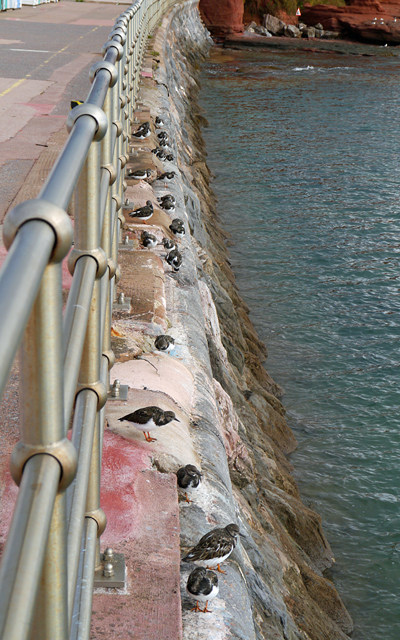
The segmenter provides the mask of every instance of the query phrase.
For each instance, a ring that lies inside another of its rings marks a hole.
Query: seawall
[[[267,354],[248,317],[248,309],[237,293],[226,247],[226,235],[220,226],[201,131],[205,121],[197,106],[198,70],[212,42],[200,21],[196,2],[190,0],[178,5],[166,16],[148,46],[136,116],[138,123],[160,116],[168,133],[174,161],[161,163],[150,151],[157,143],[154,126],[148,141],[134,143],[128,167],[149,169],[149,180],[127,180],[127,198],[137,207],[151,199],[156,213],[146,224],[135,223],[124,208],[124,233],[133,244],[120,252],[122,278],[117,289],[131,299],[130,306],[114,313],[112,344],[118,360],[110,375],[129,387],[127,400],[108,402],[106,412],[108,424],[104,438],[102,504],[109,520],[101,543],[127,555],[128,584],[124,591],[94,593],[92,637],[146,638],[164,640],[284,639],[345,640],[353,624],[333,584],[322,575],[335,562],[318,514],[303,505],[286,456],[296,448],[296,439],[286,423],[279,387],[262,366]],[[195,613],[184,589],[192,565],[179,564],[180,557],[210,530],[233,522],[238,523],[244,536],[224,566],[227,575],[219,575],[220,595],[210,603],[211,614]],[[146,443],[143,434],[117,418],[150,404],[174,411],[179,421],[156,430],[156,442]],[[184,261],[177,273],[165,262],[165,248],[145,249],[139,244],[143,229],[155,234],[158,240],[170,236],[169,223],[176,216],[185,222],[186,234],[178,245]],[[189,462],[200,468],[204,479],[199,489],[191,494],[192,503],[187,503],[177,492],[175,471]],[[167,333],[175,338],[176,347],[169,355],[154,350],[154,337]],[[169,192],[176,197],[176,210],[171,216],[161,209],[156,197]],[[177,172],[169,184],[156,178],[164,171]]]

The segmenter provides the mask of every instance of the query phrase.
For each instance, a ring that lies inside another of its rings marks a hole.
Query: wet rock
[[[268,14],[263,16],[263,25],[271,34],[275,36],[279,36],[283,34],[286,24],[281,20],[280,20],[274,16]]]
[[[287,37],[297,38],[301,38],[302,32],[295,26],[290,24],[285,26],[283,30],[283,35]]]

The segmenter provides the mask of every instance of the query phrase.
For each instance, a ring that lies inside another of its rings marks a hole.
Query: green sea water
[[[330,573],[356,625],[352,640],[400,640],[400,352],[400,63],[397,58],[257,50],[249,52],[215,51],[203,69],[201,101],[210,125],[204,132],[222,224],[232,235],[231,260],[240,291],[251,310],[251,318],[270,353],[265,367],[285,390],[283,401],[300,446],[291,457],[304,501],[320,513],[337,561]]]

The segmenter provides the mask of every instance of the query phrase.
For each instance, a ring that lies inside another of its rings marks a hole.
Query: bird
[[[189,595],[196,600],[196,606],[191,610],[196,612],[211,613],[211,612],[207,607],[208,601],[216,597],[219,591],[218,580],[217,574],[213,571],[208,570],[201,567],[198,567],[191,572],[187,580],[186,590]],[[205,609],[200,609],[198,605],[199,602],[206,602]]]
[[[169,200],[165,200],[161,202],[161,207],[166,211],[170,213],[174,213],[175,211],[175,204]]]
[[[187,492],[192,490],[198,488],[201,482],[202,474],[194,465],[189,464],[177,470],[177,483],[180,488],[185,490],[185,496],[188,503],[192,502],[188,497]]]
[[[148,232],[147,231],[143,231],[141,235],[141,242],[144,247],[147,248],[151,249],[157,246],[158,242],[156,237]]]
[[[170,250],[176,249],[177,247],[175,243],[171,240],[165,237],[162,239],[162,243],[165,249]]]
[[[143,180],[151,176],[151,170],[147,169],[143,170],[129,170],[128,168],[127,175],[128,178],[132,178],[138,180]]]
[[[150,136],[151,133],[150,124],[149,122],[145,122],[138,127],[137,131],[132,134],[132,136],[138,139],[145,139],[145,138]]]
[[[219,573],[227,573],[220,569],[220,564],[228,558],[236,546],[239,533],[239,528],[235,523],[227,525],[225,528],[217,528],[204,535],[182,560],[184,562],[195,562],[206,566],[209,570],[216,566]]]
[[[160,160],[166,159],[166,155],[164,150],[159,147],[157,147],[151,151],[153,152],[151,153],[155,154],[157,158],[162,159]]]
[[[170,266],[172,266],[173,270],[177,272],[179,269],[182,263],[182,256],[180,252],[175,248],[168,253],[165,259]]]
[[[175,157],[171,154],[166,154],[165,159],[170,162],[173,162],[174,158]]]
[[[148,220],[153,214],[154,211],[152,202],[149,199],[146,203],[146,205],[139,208],[129,213],[129,216],[133,218],[134,217],[139,219],[142,221]]]
[[[157,133],[157,138],[160,140],[168,140],[168,135],[166,131],[161,131]]]
[[[164,124],[164,122],[161,117],[157,116],[156,115],[155,124],[158,126],[163,126]]]
[[[166,182],[171,180],[175,177],[176,173],[173,171],[171,172],[166,172],[159,176],[158,180],[163,181],[166,187]]]
[[[172,203],[175,203],[176,199],[175,198],[172,194],[166,194],[162,196],[157,199],[161,202],[165,202],[168,201]]]
[[[137,410],[118,419],[120,421],[128,421],[136,428],[144,432],[144,435],[147,442],[152,442],[158,439],[150,437],[150,431],[165,425],[173,421],[180,422],[176,417],[174,412],[170,411],[164,411],[160,408],[156,406],[149,406]]]
[[[177,238],[182,238],[185,234],[185,230],[184,223],[180,218],[177,218],[173,219],[169,228],[172,232]]]
[[[168,335],[160,335],[156,337],[154,344],[157,350],[165,352],[169,352],[173,350],[175,346],[175,342],[174,338]]]

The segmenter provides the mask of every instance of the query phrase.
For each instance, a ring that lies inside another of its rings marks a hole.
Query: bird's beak
[[[247,537],[243,534],[244,533],[239,532],[240,537],[245,538]]]
[[[179,422],[181,421],[177,418],[175,418],[175,421]]]

